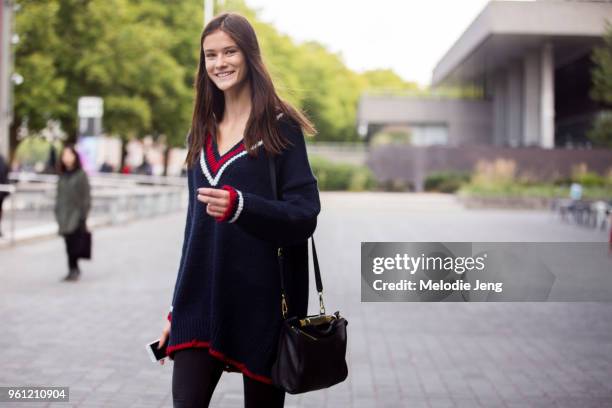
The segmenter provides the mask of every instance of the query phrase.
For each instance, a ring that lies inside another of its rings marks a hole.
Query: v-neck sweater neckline
[[[221,154],[216,139],[217,138],[209,133],[208,137],[209,136],[212,142],[213,148],[215,155],[218,159],[222,159],[225,156],[229,154],[240,145],[244,143],[244,136],[228,150],[225,153]]]

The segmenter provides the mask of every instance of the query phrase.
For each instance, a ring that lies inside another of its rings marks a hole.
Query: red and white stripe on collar
[[[237,159],[247,154],[243,143],[242,143],[234,149],[220,157],[220,160],[216,160],[212,145],[212,139],[209,134],[206,138],[206,145],[200,155],[200,165],[205,176],[211,186],[216,186],[226,168]],[[264,144],[261,140],[251,147],[252,150]],[[284,115],[281,111],[276,117],[277,120]]]
[[[217,161],[213,152],[212,141],[211,137],[207,137],[205,149],[203,149],[200,155],[200,165],[203,173],[211,186],[217,186],[222,175],[226,168],[236,160],[246,155],[247,153],[242,143],[233,150],[225,154]],[[264,144],[263,141],[259,141],[250,149],[254,149]]]

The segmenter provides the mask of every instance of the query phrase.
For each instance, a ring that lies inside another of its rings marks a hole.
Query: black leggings
[[[215,388],[223,372],[224,363],[209,354],[208,349],[204,348],[190,348],[175,352],[172,382],[173,408],[204,408],[208,407]],[[245,408],[280,408],[284,407],[285,391],[276,387],[250,378],[243,374]]]
[[[78,269],[78,258],[76,253],[79,242],[79,236],[77,232],[64,235],[65,244],[66,248],[66,252],[68,260],[68,264],[70,269]]]

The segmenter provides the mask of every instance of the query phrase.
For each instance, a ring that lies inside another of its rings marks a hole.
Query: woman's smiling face
[[[234,40],[227,34],[224,31],[218,30],[206,36],[203,42],[203,50],[205,57],[205,64],[207,73],[209,77],[221,91],[226,91],[240,84],[246,78],[248,67],[244,55]]]

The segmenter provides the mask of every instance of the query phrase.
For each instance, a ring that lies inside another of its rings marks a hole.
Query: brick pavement
[[[468,304],[360,303],[359,241],[491,241],[605,241],[606,234],[559,223],[546,213],[526,211],[463,210],[450,199],[427,195],[325,193],[317,235],[326,294],[326,305],[331,312],[339,308],[349,321],[348,380],[332,389],[299,396],[287,396],[285,407],[612,407],[612,303],[507,303]],[[62,241],[58,238],[0,250],[0,309],[5,325],[0,341],[0,385],[41,385],[70,386],[70,404],[47,404],[53,406],[104,407],[171,407],[171,364],[160,366],[149,362],[143,345],[158,336],[172,292],[180,250],[184,217],[178,214],[95,231],[95,260],[83,264],[84,278],[76,284],[59,283],[66,270]],[[226,408],[243,406],[241,375],[225,373],[222,377],[210,406]],[[15,403],[4,406],[39,407],[45,404]],[[318,303],[311,293],[311,313]]]

